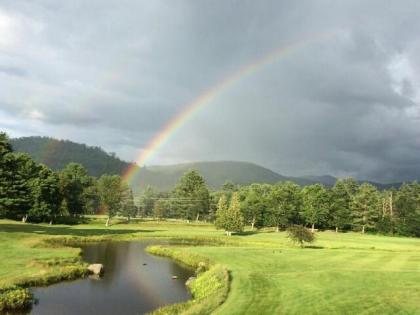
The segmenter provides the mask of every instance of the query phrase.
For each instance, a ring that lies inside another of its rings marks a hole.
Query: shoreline
[[[149,236],[145,237],[140,235],[122,235],[114,235],[92,236],[57,236],[40,239],[31,246],[38,248],[77,248],[78,250],[75,256],[71,259],[65,259],[56,257],[46,262],[33,262],[33,264],[38,264],[43,267],[55,267],[59,266],[60,270],[52,270],[41,276],[37,276],[20,279],[11,285],[0,288],[0,312],[6,312],[29,309],[35,301],[34,297],[30,289],[32,287],[44,287],[62,282],[85,278],[90,274],[88,267],[89,264],[81,259],[81,246],[91,243],[158,240],[168,241],[168,245],[150,245],[144,250],[152,255],[167,257],[178,263],[184,264],[189,267],[194,269],[197,274],[196,279],[199,283],[205,281],[207,277],[216,275],[219,279],[225,279],[221,287],[225,288],[222,293],[226,291],[226,296],[223,301],[226,299],[229,285],[229,277],[227,269],[216,264],[204,257],[196,257],[192,254],[184,255],[180,255],[180,250],[174,248],[178,245],[189,246],[193,246],[205,244],[215,246],[226,245],[230,243],[223,240],[219,240],[213,243],[209,237],[183,237]],[[198,307],[199,301],[208,301],[202,298],[196,299],[199,290],[195,284],[196,280],[191,285],[187,286],[192,295],[192,299],[184,302],[173,304],[169,304],[151,312],[150,314],[180,314],[180,311],[184,311],[191,308],[202,308]],[[202,312],[190,314],[206,314]]]

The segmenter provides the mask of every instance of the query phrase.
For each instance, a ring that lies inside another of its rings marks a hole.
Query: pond
[[[167,258],[153,256],[144,251],[147,246],[156,242],[135,241],[137,242],[114,242],[93,244],[82,247],[83,251],[83,259],[89,263],[103,263],[105,270],[105,275],[100,279],[87,278],[69,282],[64,282],[46,287],[34,288],[33,293],[38,302],[32,308],[29,314],[46,315],[53,314],[70,315],[99,314],[103,315],[110,314],[143,314],[162,306],[188,300],[191,297],[185,285],[186,280],[193,275],[193,271],[181,266]],[[175,281],[172,276],[178,276]]]

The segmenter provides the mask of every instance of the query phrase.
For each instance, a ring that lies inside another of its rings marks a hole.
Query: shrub
[[[20,288],[16,287],[11,289],[0,292],[0,311],[7,310],[23,309],[31,306],[33,301],[33,296],[29,289],[25,288]]]
[[[288,228],[287,231],[288,236],[294,243],[298,243],[301,247],[304,247],[304,243],[311,243],[315,241],[315,234],[308,229],[302,226],[298,225],[295,225]]]

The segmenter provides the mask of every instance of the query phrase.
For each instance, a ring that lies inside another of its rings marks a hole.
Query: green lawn
[[[208,246],[182,247],[182,250],[208,257],[215,262],[225,265],[231,273],[231,288],[226,302],[216,310],[216,314],[420,314],[420,239],[415,239],[346,233],[319,232],[313,248],[298,249],[288,242],[285,233],[261,232],[231,237],[235,245],[218,247]],[[106,230],[102,224],[81,225],[72,227],[22,224],[10,221],[0,220],[0,286],[8,285],[28,276],[41,276],[57,267],[48,264],[42,265],[43,261],[47,262],[54,258],[69,260],[77,258],[78,250],[73,248],[47,248],[39,245],[39,241],[45,238],[65,236],[100,237],[104,234],[113,238],[167,237],[174,238],[208,238],[209,240],[226,239],[222,232],[215,230],[212,225],[159,222],[144,222],[129,224],[117,224]]]

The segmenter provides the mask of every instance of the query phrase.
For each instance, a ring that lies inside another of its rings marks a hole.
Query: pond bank
[[[187,254],[181,255],[181,250],[170,249],[166,246],[161,248],[159,253],[156,246],[152,246],[156,250],[150,250],[151,253],[168,257],[194,268],[200,267],[198,279],[189,287],[195,299],[184,303],[176,304],[169,313],[167,311],[171,306],[165,307],[156,311],[156,314],[179,314],[184,310],[197,308],[198,304],[206,304],[205,309],[211,310],[221,304],[227,294],[228,282],[228,274],[226,270],[220,266],[216,266],[210,263],[210,261],[202,257],[191,257]],[[0,311],[26,308],[31,306],[34,301],[34,297],[28,288],[36,286],[46,286],[66,280],[72,280],[80,278],[85,278],[88,274],[86,262],[82,261],[80,254],[80,248],[75,253],[74,257],[65,259],[57,258],[35,262],[49,269],[43,276],[22,278],[20,281],[11,286],[0,289]],[[103,236],[87,237],[55,237],[45,238],[32,246],[37,247],[60,248],[64,246],[78,247],[100,242],[109,242],[110,240],[133,239],[139,239],[138,235],[125,235],[124,237],[108,235]],[[191,239],[187,237],[186,239],[182,238],[169,238],[173,242],[185,245],[189,244],[208,243],[212,241],[207,238],[199,238],[195,237]],[[216,280],[217,284],[216,288],[211,288],[211,294],[206,295],[202,294],[203,290],[209,290],[203,283],[209,280]],[[215,306],[207,305],[209,297],[217,302],[209,303]],[[169,239],[164,237],[158,240]],[[204,314],[201,311],[196,314]]]

